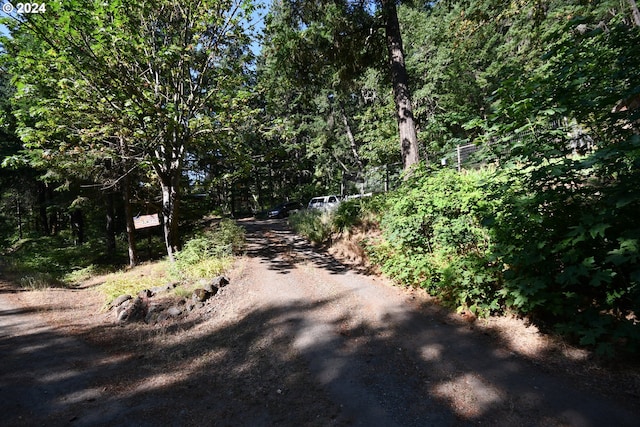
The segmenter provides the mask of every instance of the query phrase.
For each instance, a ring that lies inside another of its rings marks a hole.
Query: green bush
[[[7,265],[6,272],[23,276],[23,279],[19,279],[29,287],[35,287],[58,286],[75,283],[74,272],[89,268],[104,255],[104,245],[99,241],[93,240],[77,246],[70,243],[63,233],[59,235],[25,239],[16,242],[6,255]]]
[[[490,243],[489,232],[481,223],[481,214],[487,208],[482,185],[489,172],[469,172],[461,174],[449,169],[436,171],[421,166],[403,184],[401,188],[387,199],[387,204],[380,221],[385,241],[369,248],[372,260],[380,265],[385,273],[404,285],[424,287],[430,294],[438,297],[446,304],[462,309],[469,309],[478,315],[486,315],[501,308],[499,271],[489,252]]]
[[[356,198],[340,203],[332,215],[332,222],[334,231],[339,232],[344,232],[355,227],[362,227],[366,229],[372,226],[377,227],[379,215],[384,209],[386,201],[386,195],[377,195],[372,197]]]
[[[343,232],[348,230],[360,224],[362,213],[362,199],[353,199],[340,203],[333,214],[332,221],[333,227],[336,231]]]
[[[639,109],[624,104],[638,97],[640,76],[640,33],[621,21],[622,15],[607,22],[607,31],[601,30],[602,14],[588,8],[542,36],[541,45],[548,46],[543,60],[526,74],[505,79],[497,92],[489,122],[492,139],[504,141],[501,148],[508,156],[489,190],[497,205],[487,224],[492,231],[493,251],[504,263],[504,297],[521,312],[527,314],[539,324],[556,330],[601,354],[612,354],[619,350],[634,355],[640,348],[640,266],[639,262],[640,232],[638,217],[640,209],[640,136],[638,132]],[[579,24],[590,31],[573,31]],[[571,124],[572,129],[557,125],[561,122]],[[581,149],[578,141],[590,143]]]
[[[289,222],[296,233],[306,238],[316,244],[323,244],[330,240],[333,231],[332,212],[330,211],[315,209],[305,209],[294,214],[289,217]]]
[[[505,262],[503,296],[518,310],[554,328],[565,336],[574,337],[580,344],[595,348],[599,354],[612,355],[616,350],[635,351],[640,347],[640,332],[637,315],[640,304],[640,227],[637,222],[637,214],[640,210],[640,197],[635,183],[639,182],[638,168],[619,168],[613,175],[611,164],[623,162],[625,149],[637,154],[640,144],[637,138],[616,144],[615,149],[601,149],[582,159],[562,159],[506,169],[497,176],[492,188],[493,196],[498,204],[491,221],[495,255]],[[608,168],[600,171],[599,163]]]
[[[174,274],[184,277],[195,278],[211,277],[222,273],[231,263],[233,255],[239,253],[243,250],[245,242],[244,229],[228,219],[223,219],[213,230],[193,238],[186,243],[181,251],[175,255]]]

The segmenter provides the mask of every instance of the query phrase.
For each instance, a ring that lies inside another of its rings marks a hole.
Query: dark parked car
[[[294,213],[304,208],[304,205],[299,202],[288,202],[279,205],[273,208],[268,211],[268,218],[283,218],[288,217],[292,213]]]

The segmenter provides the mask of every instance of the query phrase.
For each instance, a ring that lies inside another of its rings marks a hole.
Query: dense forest
[[[400,284],[421,287],[453,307],[484,315],[509,311],[528,317],[604,354],[638,350],[640,295],[640,190],[640,15],[635,0],[512,0],[442,0],[433,2],[276,0],[270,5],[239,0],[65,1],[49,1],[31,14],[3,9],[0,45],[0,225],[3,254],[12,255],[32,242],[44,242],[50,252],[66,247],[80,248],[85,260],[72,265],[119,262],[133,266],[142,259],[164,256],[173,262],[203,218],[259,215],[275,204],[329,194],[374,196],[342,203],[332,217],[328,231],[318,234],[319,222],[305,221],[321,242],[329,234],[367,223],[381,231],[379,240],[363,243],[372,261]],[[134,217],[158,213],[162,227],[136,230]],[[304,212],[294,222],[305,225]]]

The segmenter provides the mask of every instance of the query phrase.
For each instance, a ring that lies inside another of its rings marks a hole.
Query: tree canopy
[[[12,37],[7,47],[13,58],[9,61],[16,88],[15,102],[18,132],[31,154],[53,152],[66,154],[55,156],[57,167],[77,170],[78,163],[88,163],[88,169],[95,167],[98,157],[120,164],[120,180],[136,168],[147,167],[153,170],[162,191],[162,207],[167,251],[170,257],[179,249],[178,218],[182,174],[185,155],[201,144],[208,144],[214,150],[235,139],[231,136],[248,110],[250,63],[249,36],[243,22],[252,10],[251,3],[221,0],[186,2],[168,1],[145,2],[50,2],[46,13],[29,15],[11,23]],[[60,160],[74,162],[74,168],[59,164]]]

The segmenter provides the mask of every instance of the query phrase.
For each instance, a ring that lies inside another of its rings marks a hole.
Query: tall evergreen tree
[[[385,61],[394,96],[395,111],[400,143],[400,153],[406,170],[419,161],[418,142],[408,77],[405,64],[402,38],[395,2],[386,0],[379,3],[369,2],[354,3],[346,1],[332,2],[286,1],[275,3],[267,30],[271,34],[265,54],[273,59],[278,69],[288,72],[291,79],[300,81],[309,86],[331,88],[362,76],[370,66],[381,66]]]

